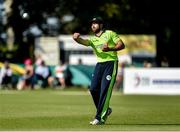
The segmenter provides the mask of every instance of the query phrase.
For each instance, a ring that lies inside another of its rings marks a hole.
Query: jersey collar
[[[96,37],[101,37],[101,35],[106,31],[104,30],[99,31],[102,33],[99,35],[97,35],[95,34]]]

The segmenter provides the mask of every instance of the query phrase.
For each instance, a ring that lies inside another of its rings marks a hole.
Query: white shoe
[[[98,120],[99,119],[95,119],[89,123],[91,124],[89,125],[101,125],[105,123]]]

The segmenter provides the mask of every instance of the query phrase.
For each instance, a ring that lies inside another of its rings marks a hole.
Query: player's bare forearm
[[[88,46],[89,44],[88,40],[81,38],[79,33],[74,33],[73,35],[73,39],[78,43],[85,46]]]
[[[118,51],[121,50],[125,48],[125,46],[122,40],[118,41],[115,47],[110,50],[114,51]]]
[[[88,41],[79,37],[79,39],[78,37],[75,41],[80,44],[86,46],[88,46]]]
[[[116,45],[114,46],[116,47],[109,47],[108,44],[104,44],[103,49],[101,49],[105,52],[112,51],[117,51],[121,50],[125,48],[125,46],[122,40],[121,40],[119,41],[118,41]]]

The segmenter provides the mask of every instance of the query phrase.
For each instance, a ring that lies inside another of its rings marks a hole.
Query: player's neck
[[[100,37],[101,35],[104,31],[105,30],[100,30],[99,32],[95,33],[95,36]]]

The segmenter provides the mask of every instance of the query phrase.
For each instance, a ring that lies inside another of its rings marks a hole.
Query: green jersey
[[[102,51],[103,44],[108,43],[108,47],[113,48],[111,47],[115,47],[116,43],[120,40],[119,36],[114,32],[110,30],[106,30],[101,34],[102,35],[98,37],[96,36],[91,37],[87,40],[89,41],[89,46],[91,46],[92,47],[97,58],[97,61],[100,62],[113,61],[118,60],[117,53],[117,51],[110,51],[106,52]]]

